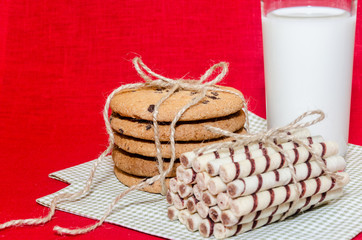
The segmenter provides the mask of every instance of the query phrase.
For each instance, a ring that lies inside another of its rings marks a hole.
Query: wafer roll
[[[209,209],[209,214],[208,214],[211,219],[216,223],[216,222],[220,222],[221,220],[222,211],[218,206],[214,206]]]
[[[202,218],[206,218],[208,216],[209,208],[206,204],[201,201],[196,204],[196,208],[198,213]]]
[[[196,204],[199,202],[193,194],[192,196],[187,199],[186,203],[186,207],[189,211],[191,213],[195,213],[197,211],[196,208]]]
[[[183,178],[184,178],[183,176],[185,169],[182,165],[179,165],[176,169],[176,178],[179,179],[179,180],[181,183]]]
[[[206,190],[202,194],[202,199],[201,201],[206,204],[205,205],[209,207],[212,206],[216,205],[217,204],[217,200],[216,196],[211,194],[210,192]]]
[[[181,210],[186,208],[186,200],[188,200],[181,197],[177,194],[175,194],[169,191],[171,193],[172,197],[172,203],[177,209]]]
[[[204,237],[210,237],[213,233],[214,225],[214,221],[212,219],[208,218],[202,220],[199,226],[199,230],[200,234]]]
[[[275,214],[268,217],[262,218],[257,219],[259,220],[254,220],[250,222],[240,224],[229,227],[225,226],[222,224],[215,224],[214,229],[214,234],[215,238],[219,239],[233,236],[238,235],[247,231],[263,226],[277,221],[284,217],[285,214],[287,214],[287,211],[284,212],[280,214],[276,213]],[[314,207],[316,203],[317,204],[319,205],[324,204],[333,198],[330,197],[330,199],[322,198],[327,194],[323,193],[325,194],[319,194],[323,196],[318,200],[318,197],[317,200],[315,204],[311,204],[311,202],[306,202],[302,207],[298,208],[296,208],[290,212],[288,214],[286,217],[302,212]]]
[[[173,196],[178,194],[176,193],[171,192],[173,191],[168,190],[166,196],[166,200],[168,204],[172,205],[173,204],[173,200],[175,197]]]
[[[191,185],[182,183],[180,183],[179,182],[177,191],[180,197],[185,198],[189,196],[193,193],[193,189]]]
[[[197,173],[191,168],[187,169],[185,169],[183,173],[183,182],[186,184],[192,184],[196,183],[196,177]]]
[[[221,212],[221,220],[222,224],[226,226],[231,226],[251,222],[259,219],[268,217],[273,215],[287,212],[291,206],[291,202],[283,203],[283,204],[261,210],[239,217],[235,216],[235,214],[230,210],[226,210]],[[343,193],[343,188],[338,189],[329,191],[321,194],[317,194],[306,198],[299,199],[294,205],[295,209],[300,209],[309,206],[314,205],[320,202],[329,201],[336,198],[340,197]]]
[[[236,226],[230,227],[226,227],[220,223],[215,224],[214,227],[214,231],[213,233],[216,239],[222,239],[233,236],[238,235],[245,232],[274,222],[282,218],[282,214],[278,215],[270,216],[269,218],[265,218],[248,223],[242,224]]]
[[[207,184],[211,176],[206,172],[200,172],[198,174],[197,172],[196,180],[196,184],[201,188],[199,189],[206,190],[207,188]]]
[[[180,222],[181,223],[185,225],[189,216],[191,215],[189,211],[186,209],[179,211],[178,215],[178,219]]]
[[[178,189],[179,182],[177,178],[171,178],[169,182],[169,188],[173,193],[177,193]]]
[[[170,220],[173,221],[177,219],[178,219],[179,210],[177,209],[173,206],[169,206],[168,208],[168,212],[167,215]]]
[[[198,213],[195,213],[191,215],[187,218],[186,225],[187,229],[190,231],[197,231],[199,228],[200,222],[201,224],[202,219]]]
[[[211,177],[207,184],[208,189],[211,194],[216,195],[219,193],[224,192],[227,190],[227,186],[222,180],[220,177]]]
[[[221,179],[225,182],[229,182],[236,179],[240,179],[249,176],[258,174],[287,166],[286,158],[282,153],[276,153],[278,154],[267,155],[253,159],[237,162],[230,162],[221,166],[219,172]],[[326,158],[338,154],[338,147],[337,143],[333,142],[320,142],[322,143],[313,144],[311,145],[313,149],[318,155]],[[302,163],[311,160],[311,155],[308,150],[303,147],[298,147],[298,148],[286,151],[290,160],[295,164]]]
[[[235,180],[231,182],[227,185],[227,192],[231,198],[235,198],[240,196],[244,196],[276,187],[289,184],[292,180],[292,175],[289,168],[284,168],[240,179]],[[312,161],[295,165],[296,180],[299,182],[300,181],[320,176],[324,172],[316,161]],[[325,159],[326,166],[329,171],[334,172],[340,171],[345,169],[346,163],[343,157],[336,155]],[[210,181],[215,178],[210,178],[209,184],[217,181],[217,179],[221,179],[215,177],[216,181]],[[218,190],[225,190],[219,186]],[[209,191],[214,194],[214,191],[210,191],[209,187]],[[211,189],[213,190],[217,188],[216,187]]]
[[[195,152],[187,152],[182,154],[180,158],[181,164],[186,168],[191,168],[194,162],[197,158],[202,164],[206,160],[213,160],[219,158],[227,157],[235,154],[235,155],[246,152],[264,148],[267,147],[262,143],[256,143],[243,146],[232,148],[224,148],[216,150],[210,150],[206,152],[202,153],[202,155],[196,156]],[[324,139],[320,136],[315,136],[311,137],[300,138],[301,141],[306,144],[311,144],[324,141]],[[282,148],[289,149],[296,146],[291,142],[277,142],[277,144],[280,144]]]
[[[294,184],[287,185],[256,193],[255,194],[237,198],[230,201],[230,208],[236,216],[242,216],[250,213],[256,211],[262,210],[266,208],[271,207],[287,202],[293,201],[297,198],[296,191]],[[342,177],[341,181],[336,181],[334,178],[326,176],[322,176],[312,179],[302,181],[297,184],[301,192],[299,198],[308,197],[320,193],[326,192],[330,190],[340,188],[347,184],[349,180],[349,176],[346,172],[336,174]]]
[[[201,201],[202,197],[203,190],[199,188],[201,187],[198,186],[198,184],[194,184],[193,187],[193,193],[196,199],[200,201]]]
[[[315,136],[311,137],[310,134],[309,129],[305,128],[301,130],[291,134],[295,136],[302,140],[305,140],[306,144],[311,144],[315,142],[320,142],[324,139],[320,136]],[[186,168],[191,167],[189,160],[205,155],[215,155],[214,150],[210,150],[203,152],[201,156],[196,156],[195,152],[188,152],[181,155],[181,164],[183,164]],[[247,146],[247,150],[254,150],[256,149],[265,147],[266,146],[262,143],[252,143],[254,144],[245,145]],[[229,151],[226,149],[220,149],[218,152],[220,156],[220,157],[229,155]],[[242,147],[238,147],[233,150],[237,151],[245,151],[245,149],[243,145]],[[281,144],[285,142],[286,141],[282,142],[279,140],[274,140],[277,141],[277,144]],[[186,161],[184,162],[182,161],[183,156],[184,157]]]
[[[221,165],[227,163],[236,161],[237,162],[242,161],[248,159],[255,158],[268,154],[277,153],[274,149],[270,147],[265,148],[252,150],[252,151],[234,153],[230,148],[230,156],[221,157],[215,158],[211,158],[204,156],[198,158],[194,160],[192,164],[192,168],[197,172],[207,171],[211,176],[214,176],[218,174],[218,170],[220,166]]]
[[[230,203],[231,199],[229,195],[226,193],[219,193],[217,196],[217,203],[218,207],[222,210],[225,210],[230,208]]]

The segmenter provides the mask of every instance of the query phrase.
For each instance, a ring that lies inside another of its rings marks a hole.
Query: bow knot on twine
[[[153,87],[157,87],[172,88],[177,86],[177,89],[180,89],[194,91],[199,91],[206,87],[211,87],[221,81],[225,76],[228,72],[228,63],[224,62],[219,63],[214,65],[210,68],[197,80],[179,78],[181,79],[174,79],[168,78],[154,72],[149,68],[142,62],[141,58],[136,57],[132,61],[136,70],[141,78],[143,78],[147,86]],[[209,81],[207,81],[209,78],[218,68],[221,68],[221,72],[213,79]],[[157,78],[153,80],[151,77]]]
[[[272,148],[284,156],[292,177],[292,182],[296,190],[296,194],[297,198],[293,201],[291,206],[281,219],[281,221],[284,220],[293,209],[295,204],[299,199],[301,195],[301,190],[297,180],[296,171],[294,164],[284,149],[280,145],[281,143],[290,142],[290,141],[304,147],[310,153],[310,159],[314,159],[320,167],[324,174],[338,181],[342,180],[343,176],[337,174],[328,170],[324,158],[315,152],[311,146],[304,143],[299,137],[291,134],[313,125],[321,121],[325,118],[324,112],[320,110],[315,110],[313,111],[308,111],[304,113],[287,125],[282,127],[270,129],[269,130],[256,133],[236,134],[222,129],[210,126],[206,126],[209,131],[233,138],[234,140],[230,142],[218,143],[195,150],[195,157],[198,156],[207,151],[213,150],[217,150],[221,148],[233,148],[256,143],[263,143],[265,147],[270,147]],[[306,122],[303,122],[304,119],[314,115],[318,116],[316,118]]]
[[[125,89],[137,89],[145,87],[150,87],[165,88],[169,89],[168,93],[159,100],[155,105],[153,112],[153,117],[154,133],[159,174],[127,189],[116,197],[112,202],[103,216],[97,223],[83,228],[71,229],[55,226],[54,229],[58,234],[76,235],[86,233],[100,226],[111,213],[114,207],[120,199],[130,192],[137,189],[141,189],[160,180],[162,185],[162,194],[166,193],[165,177],[172,169],[176,159],[175,142],[175,128],[176,124],[186,110],[200,102],[205,97],[208,90],[231,93],[236,95],[241,98],[244,104],[243,109],[246,116],[246,129],[249,124],[247,106],[244,96],[240,93],[216,87],[215,84],[221,81],[228,72],[228,63],[222,62],[214,65],[205,72],[198,80],[172,79],[163,76],[154,72],[144,64],[140,57],[135,57],[132,62],[138,74],[145,81],[142,83],[126,84],[115,89],[107,98],[103,111],[103,117],[105,122],[106,130],[109,136],[107,149],[97,158],[93,165],[85,185],[83,189],[77,192],[61,194],[53,198],[50,205],[50,209],[48,215],[40,218],[13,220],[0,225],[0,230],[13,226],[38,225],[43,224],[51,220],[54,214],[55,210],[57,204],[64,201],[73,201],[78,199],[88,193],[93,183],[95,173],[98,166],[113,150],[114,142],[114,137],[109,118],[109,109],[111,100],[114,95]],[[182,89],[196,92],[195,97],[181,109],[175,116],[170,125],[170,134],[171,160],[167,169],[163,171],[163,162],[161,150],[161,143],[159,139],[158,123],[157,120],[158,110],[164,101],[177,91]],[[211,80],[208,79],[220,68],[222,71]]]
[[[237,95],[243,100],[244,104],[243,108],[246,115],[247,123],[246,122],[247,127],[249,123],[248,119],[246,103],[243,95],[239,93],[225,89],[221,89],[215,86],[214,85],[222,80],[228,72],[228,63],[224,62],[221,62],[212,66],[201,76],[199,80],[173,79],[168,78],[154,72],[144,64],[140,58],[137,57],[133,59],[133,63],[136,70],[140,77],[144,79],[146,87],[162,87],[170,89],[170,91],[158,101],[155,105],[152,118],[153,122],[156,151],[156,156],[158,164],[158,169],[160,174],[153,178],[157,180],[146,180],[149,181],[156,181],[160,178],[162,189],[161,193],[165,195],[167,191],[165,180],[166,176],[172,169],[176,159],[175,142],[175,130],[176,124],[186,110],[200,102],[205,97],[208,90],[218,91],[231,93]],[[171,157],[170,164],[166,171],[163,170],[163,162],[161,150],[161,143],[159,139],[159,134],[157,118],[158,110],[162,103],[178,90],[184,90],[195,91],[196,95],[191,101],[178,111],[170,125],[170,135]],[[221,72],[214,77],[214,79],[207,81],[215,71],[221,67]],[[109,131],[109,135],[114,134]],[[154,80],[150,77],[156,78]]]

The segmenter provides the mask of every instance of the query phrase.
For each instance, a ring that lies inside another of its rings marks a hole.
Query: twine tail
[[[125,196],[129,193],[135,190],[141,189],[152,184],[157,181],[161,178],[161,175],[158,175],[151,178],[149,178],[136,185],[130,187],[126,190],[120,193],[112,202],[109,206],[107,210],[100,220],[94,224],[81,228],[71,229],[58,226],[55,226],[53,229],[57,234],[62,235],[77,235],[84,234],[96,229],[97,228],[103,224],[106,219],[111,213],[117,203]]]
[[[54,215],[55,211],[55,203],[54,206],[50,208],[50,209],[47,215],[43,217],[35,218],[23,219],[13,220],[0,224],[0,230],[2,230],[10,227],[29,226],[34,226],[44,224],[50,221]],[[53,200],[52,203],[54,200],[53,198]]]
[[[159,128],[157,120],[158,115],[159,111],[159,108],[163,102],[169,98],[178,88],[179,86],[176,84],[168,93],[159,100],[155,106],[153,114],[153,118],[154,134],[156,150],[156,158],[157,158],[159,174],[161,175],[164,173],[163,166],[163,159],[161,149],[161,144],[159,134]],[[162,188],[161,191],[162,196],[167,194],[167,188],[165,180],[165,178],[161,178],[160,180]]]
[[[49,211],[47,215],[43,217],[35,218],[23,219],[13,220],[0,224],[0,230],[2,230],[11,227],[32,226],[34,226],[44,224],[50,221],[54,215],[55,213],[56,205],[60,202],[67,200],[71,198],[73,194],[65,193],[57,195],[53,198],[49,207]]]

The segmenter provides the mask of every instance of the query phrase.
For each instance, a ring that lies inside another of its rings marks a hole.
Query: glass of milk
[[[312,135],[321,135],[327,140],[339,142],[340,154],[344,155],[347,150],[350,110],[351,88],[353,63],[357,0],[262,0],[261,2],[266,95],[266,111],[268,128],[272,128],[284,126],[306,111],[320,109],[326,114],[326,119],[310,128]]]

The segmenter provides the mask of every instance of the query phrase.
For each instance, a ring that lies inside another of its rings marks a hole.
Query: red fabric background
[[[63,188],[67,185],[47,178],[49,173],[96,158],[106,148],[107,140],[101,113],[106,96],[120,84],[140,81],[129,61],[138,54],[154,70],[169,77],[198,77],[212,64],[221,61],[230,61],[230,72],[224,83],[240,89],[250,101],[250,110],[265,118],[265,105],[260,10],[259,1],[212,1],[208,0],[192,1],[119,1],[101,0],[55,1],[1,0],[0,5],[0,215],[0,223],[12,219],[33,217],[45,214],[47,209],[36,204],[35,199]],[[62,239],[51,231],[54,225],[73,227],[88,225],[95,221],[57,211],[54,220],[43,227],[26,227],[0,231],[0,237],[15,239]],[[352,100],[350,142],[362,145],[362,128],[360,128],[362,113],[361,83],[362,79],[362,41],[361,22],[358,18],[357,26]],[[122,239],[157,239],[138,232],[106,223],[94,232],[76,238],[82,239],[122,237]]]

